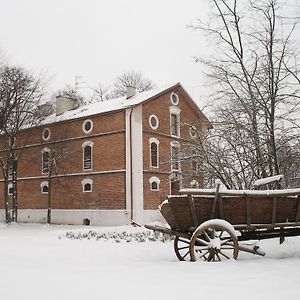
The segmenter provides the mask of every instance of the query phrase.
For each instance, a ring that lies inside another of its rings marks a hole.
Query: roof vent
[[[128,99],[136,95],[136,88],[133,86],[127,86],[126,89],[127,87],[126,95],[126,99]]]

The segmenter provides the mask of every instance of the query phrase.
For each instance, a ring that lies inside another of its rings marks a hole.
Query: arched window
[[[199,184],[198,181],[194,180],[193,179],[190,183],[190,187],[193,188],[199,188]]]
[[[170,132],[172,136],[180,137],[180,113],[181,111],[179,107],[175,106],[171,106],[170,109]]]
[[[45,147],[42,151],[42,171],[43,175],[44,173],[48,173],[50,169],[50,149],[46,148]]]
[[[43,194],[47,194],[49,192],[48,183],[49,182],[46,181],[42,182],[40,186],[41,186],[41,193]]]
[[[86,142],[82,145],[83,149],[83,168],[84,170],[88,170],[92,169],[92,149],[93,143],[91,142]]]
[[[159,166],[159,141],[155,138],[151,138],[149,139],[150,147],[150,165],[151,167],[158,168]]]
[[[150,190],[153,191],[157,191],[159,190],[160,180],[158,177],[153,176],[153,178],[152,176],[149,180],[150,186]]]
[[[93,184],[93,180],[91,179],[85,179],[81,181],[83,190],[83,192],[92,192]]]

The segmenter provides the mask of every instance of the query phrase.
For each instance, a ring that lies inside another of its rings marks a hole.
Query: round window
[[[45,140],[45,141],[49,139],[50,137],[50,129],[49,128],[45,128],[43,131],[42,136],[43,140]]]
[[[92,132],[91,131],[93,128],[93,124],[91,120],[86,120],[85,122],[84,120],[83,127],[83,131],[86,133]]]
[[[159,123],[158,119],[155,115],[151,115],[149,119],[149,123],[151,128],[153,129],[157,129],[159,125]]]
[[[179,101],[179,97],[177,93],[173,92],[172,91],[170,98],[173,105],[178,105]]]

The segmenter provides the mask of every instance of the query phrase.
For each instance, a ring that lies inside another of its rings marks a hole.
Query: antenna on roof
[[[76,75],[75,78],[75,93],[77,93],[78,89],[79,89],[81,84],[85,83],[85,81],[82,81],[83,77],[84,76],[78,75]]]

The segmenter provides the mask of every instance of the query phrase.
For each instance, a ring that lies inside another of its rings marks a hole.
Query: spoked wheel
[[[191,261],[196,261],[199,259],[206,261],[219,261],[232,258],[237,259],[239,249],[238,246],[238,241],[233,226],[225,220],[213,219],[201,224],[196,230],[191,238],[189,251],[191,257]]]
[[[177,257],[180,261],[189,261],[191,260],[190,251],[189,253],[190,243],[190,238],[180,237],[176,236],[174,240],[174,250]]]

